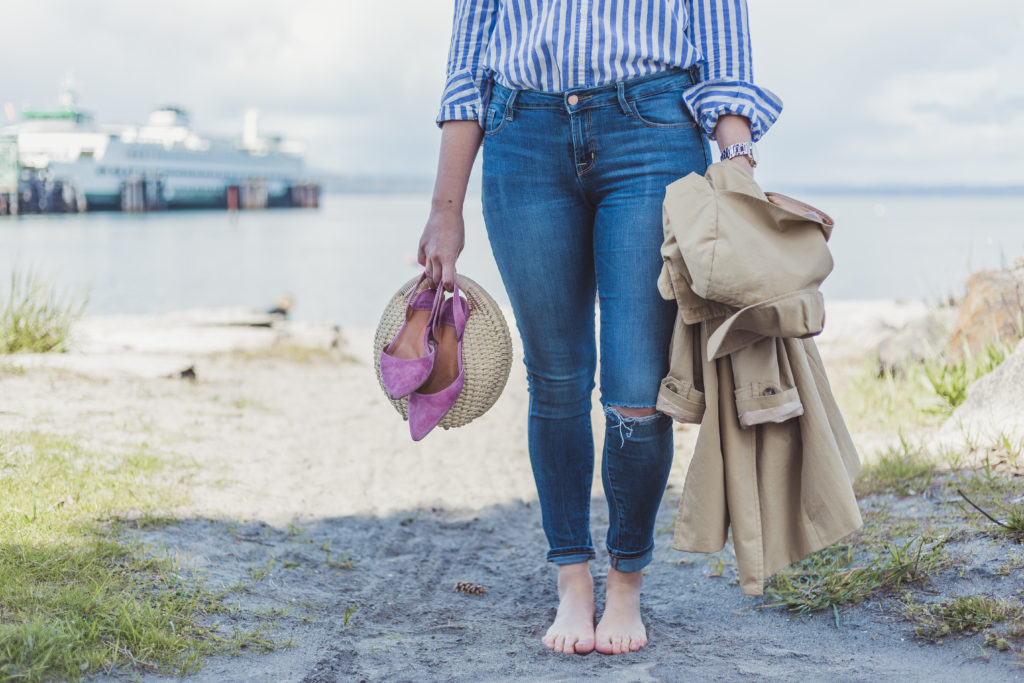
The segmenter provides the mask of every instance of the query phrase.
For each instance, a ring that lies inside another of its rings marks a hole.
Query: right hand
[[[418,248],[417,260],[424,267],[424,271],[432,286],[443,285],[444,289],[452,291],[456,273],[455,263],[464,246],[465,230],[461,207],[457,208],[442,207],[431,211],[423,231]]]

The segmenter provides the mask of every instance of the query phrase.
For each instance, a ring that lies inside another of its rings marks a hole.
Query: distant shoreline
[[[1024,185],[981,186],[961,185],[940,185],[928,186],[894,185],[851,186],[837,185],[814,185],[774,183],[772,188],[787,193],[803,195],[876,196],[977,197],[1024,197]],[[404,194],[429,193],[432,189],[434,179],[426,177],[332,175],[328,173],[317,173],[322,180],[322,190],[329,194]]]

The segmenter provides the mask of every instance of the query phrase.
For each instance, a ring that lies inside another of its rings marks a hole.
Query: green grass
[[[205,655],[259,645],[265,639],[261,633],[222,633],[212,616],[227,610],[220,599],[171,560],[146,557],[140,548],[117,542],[117,516],[155,510],[174,502],[164,487],[152,485],[164,463],[144,450],[115,455],[92,452],[65,438],[30,433],[0,436],[0,680],[42,681],[58,678],[72,679],[116,668],[183,675],[198,669]]]
[[[891,433],[918,426],[930,426],[940,424],[943,418],[941,413],[942,403],[930,385],[921,365],[910,365],[902,375],[878,374],[876,362],[866,361],[858,365],[842,370],[833,384],[837,401],[853,433],[878,431]]]
[[[913,444],[901,435],[900,444],[879,455],[877,459],[864,465],[855,483],[855,490],[858,496],[889,493],[904,497],[919,493],[929,485],[936,472],[936,464],[920,447]]]
[[[773,576],[767,583],[765,593],[765,607],[782,607],[789,611],[802,614],[861,603],[869,597],[894,590],[906,585],[926,581],[931,574],[951,566],[952,562],[946,551],[944,538],[932,539],[922,536],[903,541],[884,540],[863,542],[858,549],[848,544],[836,544]]]
[[[989,344],[978,356],[966,354],[964,360],[956,363],[947,363],[941,359],[923,366],[924,373],[936,395],[942,402],[942,413],[948,415],[966,400],[968,388],[974,381],[997,368],[1013,350],[1013,346],[1005,343]]]
[[[1013,347],[1004,343],[989,345],[981,354],[968,356],[961,362],[949,363],[942,356],[924,363],[908,364],[900,374],[879,373],[876,362],[868,361],[843,371],[835,384],[836,398],[848,423],[854,431],[895,431],[917,427],[935,426],[946,419],[966,398],[969,385],[995,369],[1012,351]]]
[[[71,326],[83,313],[86,303],[85,299],[60,294],[55,288],[31,271],[14,270],[11,275],[8,292],[2,301],[0,312],[0,353],[8,354],[22,352],[37,353],[66,351],[69,342]]]
[[[903,607],[903,613],[913,626],[915,634],[930,640],[938,640],[950,634],[976,633],[999,623],[1008,622],[1013,633],[1019,634],[1019,629],[1024,623],[1024,606],[1012,600],[1002,600],[986,596],[975,595],[957,597],[931,604],[918,603],[906,598]]]

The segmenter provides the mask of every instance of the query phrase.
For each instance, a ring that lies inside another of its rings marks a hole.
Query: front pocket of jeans
[[[694,127],[696,123],[683,101],[681,93],[677,91],[669,91],[662,93],[640,98],[629,101],[629,106],[632,112],[640,122],[646,126],[654,128],[679,128]]]
[[[490,136],[498,133],[504,126],[507,120],[505,116],[505,107],[492,102],[488,108],[485,120],[485,125],[484,129],[485,135]]]

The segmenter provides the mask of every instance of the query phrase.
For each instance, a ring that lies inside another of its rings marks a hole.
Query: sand
[[[910,635],[908,624],[880,611],[878,601],[800,619],[741,594],[730,547],[712,557],[671,551],[671,522],[696,429],[677,429],[677,460],[659,517],[655,558],[645,577],[645,618],[651,643],[643,652],[619,656],[568,656],[549,652],[539,643],[555,608],[554,569],[544,562],[545,544],[525,446],[525,380],[521,362],[515,362],[507,390],[489,413],[464,429],[434,432],[417,445],[377,386],[370,357],[371,330],[343,330],[344,349],[330,358],[298,362],[265,354],[188,354],[198,380],[113,373],[108,377],[61,368],[31,367],[20,373],[0,372],[0,430],[33,430],[70,434],[97,448],[121,449],[142,445],[174,463],[172,483],[189,489],[190,503],[170,512],[180,521],[128,533],[154,554],[175,556],[214,590],[244,584],[226,599],[240,610],[218,617],[225,629],[265,624],[271,637],[291,646],[212,659],[191,681],[607,680],[618,681],[777,679],[788,680],[870,680],[896,678],[945,680],[1024,679],[1017,656],[978,648],[978,638],[949,638],[942,645],[926,644]],[[992,570],[1001,553],[976,540],[964,576],[943,576],[938,592],[1003,590],[1015,580],[998,578]],[[593,532],[600,545],[608,523],[599,478],[594,484]],[[607,558],[600,550],[594,567],[600,604]],[[482,585],[487,593],[471,596],[452,590],[459,580]],[[864,505],[920,506],[912,501],[868,501]],[[165,680],[142,671],[142,681]],[[135,673],[114,673],[112,679],[132,678]]]

